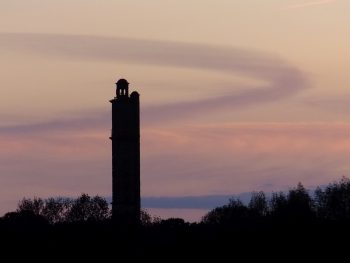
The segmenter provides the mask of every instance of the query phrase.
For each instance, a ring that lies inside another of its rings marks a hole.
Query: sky
[[[128,79],[131,89],[140,92],[141,108],[141,195],[149,200],[179,200],[178,207],[154,206],[154,211],[162,216],[178,216],[190,220],[198,220],[208,207],[198,204],[198,197],[204,203],[214,196],[226,197],[245,194],[254,191],[286,191],[300,182],[309,189],[338,180],[343,176],[350,176],[350,80],[348,72],[350,65],[350,15],[350,1],[344,0],[123,0],[0,0],[0,214],[15,210],[18,201],[24,197],[78,196],[82,193],[105,196],[111,196],[111,143],[109,139],[111,126],[111,106],[109,102],[115,95],[115,82],[121,78]],[[189,204],[183,206],[183,198],[189,198]]]

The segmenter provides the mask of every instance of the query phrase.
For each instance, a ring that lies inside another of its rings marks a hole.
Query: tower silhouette
[[[116,84],[116,96],[110,101],[112,104],[112,133],[110,138],[112,141],[112,220],[122,225],[134,225],[139,223],[140,217],[140,128],[139,105],[139,94],[135,91],[129,95],[129,83],[124,79],[120,79]]]

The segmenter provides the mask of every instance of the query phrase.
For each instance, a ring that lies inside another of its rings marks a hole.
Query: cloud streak
[[[239,48],[159,41],[121,38],[68,35],[38,34],[10,33],[0,33],[0,48],[33,53],[43,56],[63,57],[67,59],[108,61],[118,63],[124,62],[145,65],[150,65],[185,68],[210,71],[242,76],[246,78],[264,83],[255,87],[229,87],[231,91],[223,96],[210,97],[199,100],[162,105],[153,105],[142,108],[143,120],[148,123],[162,121],[170,121],[201,114],[205,111],[210,111],[226,109],[235,109],[272,101],[290,96],[308,87],[308,83],[306,77],[299,69],[280,58],[272,54]],[[218,95],[221,88],[218,83]]]
[[[177,199],[172,197],[189,196],[227,195],[258,190],[270,191],[285,190],[300,181],[308,187],[327,183],[344,175],[349,177],[350,169],[348,162],[350,155],[350,125],[346,123],[231,123],[233,124],[180,126],[175,124],[166,127],[159,125],[143,127],[141,142],[142,196],[151,198],[143,205],[147,207],[160,207],[168,205],[179,208],[191,200],[192,204],[186,208],[196,207],[195,202],[205,202],[197,207],[209,207],[209,201],[200,200],[195,197],[187,200],[183,198]],[[0,129],[0,183],[3,187],[2,194],[17,201],[23,197],[60,195],[75,196],[84,191],[94,194],[110,195],[111,158],[110,154],[111,146],[105,124],[87,120],[72,126],[74,122],[57,124],[53,130],[51,125],[34,127],[27,132],[14,133],[10,130]],[[162,200],[150,197],[169,197]],[[17,203],[13,200],[12,207]]]
[[[314,6],[316,6],[328,4],[336,2],[336,0],[321,0],[319,1],[314,1],[305,3],[290,5],[285,8],[288,9],[297,9],[309,7]]]
[[[247,133],[243,128],[242,134],[236,134],[238,127],[218,127],[211,133],[209,127],[202,127],[192,130],[183,130],[175,125],[169,129],[164,129],[164,122],[176,121],[214,111],[244,108],[259,103],[265,103],[294,95],[308,86],[304,74],[284,60],[272,55],[252,50],[192,44],[104,37],[33,34],[0,34],[0,49],[35,54],[39,56],[49,56],[53,59],[63,57],[69,60],[89,60],[106,62],[127,63],[185,68],[243,76],[263,84],[251,87],[229,87],[224,87],[226,95],[164,105],[150,105],[141,109],[143,123],[142,128],[142,157],[143,195],[153,196],[176,195],[208,195],[244,192],[252,189],[263,180],[270,182],[268,175],[269,167],[251,167],[251,163],[257,163],[261,158],[260,153],[250,153],[254,145],[251,139],[244,140]],[[13,200],[32,195],[43,196],[58,194],[71,195],[78,194],[83,190],[90,193],[110,194],[110,173],[111,169],[109,133],[110,129],[110,108],[105,106],[103,110],[93,110],[74,117],[53,119],[46,122],[23,124],[8,126],[0,125],[0,168],[2,190]],[[258,171],[254,169],[261,169],[262,180],[252,183]],[[231,134],[223,134],[220,140],[213,140],[211,136],[217,136],[225,131]],[[256,144],[261,148],[262,140],[257,138]],[[218,95],[223,87],[217,87]],[[242,188],[236,188],[240,180]],[[246,178],[242,178],[241,174],[247,174]],[[17,194],[11,189],[18,189]],[[238,150],[233,152],[230,147]],[[234,170],[237,176],[232,176]]]
[[[93,113],[92,112],[81,114],[80,116],[64,118],[58,118],[46,121],[33,123],[20,124],[1,126],[0,124],[0,135],[30,135],[32,136],[36,134],[41,135],[50,133],[54,132],[54,133],[58,132],[59,133],[80,130],[81,132],[93,130],[95,127],[110,129],[110,120],[111,116],[109,111],[97,111]]]
[[[205,196],[207,195],[199,196],[192,196],[170,197],[142,197],[141,202],[142,207],[149,208],[158,208],[171,209],[175,208],[190,209],[213,209],[219,206],[222,206],[228,204],[230,198],[238,198],[246,204],[250,201],[251,193],[242,193],[237,195],[213,195]],[[112,198],[108,198],[109,200]]]

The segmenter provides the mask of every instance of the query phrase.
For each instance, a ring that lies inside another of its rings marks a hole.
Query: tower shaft
[[[139,105],[139,93],[133,92],[129,97],[127,84],[119,80],[117,83],[117,96],[110,101],[112,104],[112,133],[111,137],[112,143],[112,219],[119,224],[128,225],[134,225],[139,223],[140,217],[140,128]]]

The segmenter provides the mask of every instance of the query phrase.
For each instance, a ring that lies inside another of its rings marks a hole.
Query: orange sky
[[[348,156],[350,152],[350,110],[348,101],[350,80],[347,73],[350,66],[349,1],[293,0],[236,0],[188,0],[112,1],[76,0],[72,1],[4,0],[0,3],[0,198],[0,213],[15,208],[16,202],[23,197],[62,195],[75,196],[83,192],[107,196],[111,194],[110,119],[110,107],[108,100],[114,96],[114,82],[122,77],[129,81],[131,90],[136,90],[141,94],[142,142],[142,192],[143,196],[234,194],[256,190],[270,191],[287,189],[300,181],[309,187],[327,183],[349,174]]]

